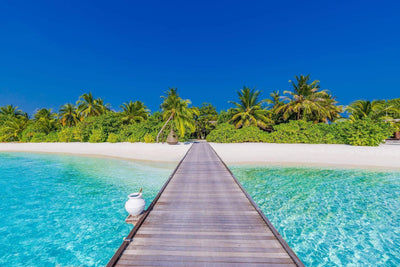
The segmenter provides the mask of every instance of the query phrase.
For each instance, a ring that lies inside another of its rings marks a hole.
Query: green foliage
[[[68,127],[64,127],[59,133],[58,131],[58,141],[61,142],[71,142],[78,141],[75,138],[75,133],[74,129]]]
[[[105,137],[104,133],[102,129],[94,129],[92,132],[92,133],[89,138],[89,142],[92,143],[96,143],[103,142],[105,141]]]
[[[118,142],[118,135],[114,133],[110,133],[107,139],[107,142],[111,143],[115,143]]]
[[[155,142],[155,138],[152,134],[146,133],[144,137],[144,142],[147,143],[153,143]]]
[[[52,132],[48,134],[45,139],[45,142],[58,142],[58,136],[57,132]]]
[[[351,124],[347,133],[347,143],[351,145],[360,146],[378,146],[382,141],[390,136],[394,131],[394,127],[390,123],[386,122],[375,122],[368,118],[362,120],[358,120]]]
[[[357,121],[353,123],[347,121],[329,125],[324,123],[317,124],[300,120],[301,121],[293,121],[275,126],[273,132],[269,133],[261,130],[256,127],[247,127],[237,130],[231,125],[226,123],[217,126],[217,128],[208,135],[207,140],[210,142],[227,143],[248,142],[288,143],[326,144],[345,144],[361,146],[376,146],[393,133],[394,129],[390,123],[380,122],[375,122],[369,119]]]
[[[128,142],[133,143],[138,142],[138,138],[137,140],[136,138],[133,134],[131,137],[130,135],[127,139]]]
[[[46,134],[44,133],[34,133],[32,136],[32,137],[30,141],[31,142],[39,143],[46,142]]]
[[[317,124],[300,120],[301,121],[291,121],[288,123],[278,125],[274,127],[275,131],[271,133],[271,140],[276,143],[299,143],[322,144],[330,144],[334,143],[334,135],[329,132],[329,125],[325,124]]]
[[[226,111],[222,110],[220,112],[218,115],[217,122],[219,124],[227,123],[228,122],[232,119],[233,115],[233,113],[232,109],[230,109]]]
[[[218,117],[218,113],[213,105],[209,103],[203,103],[201,107],[197,110],[199,110],[199,116],[195,115],[196,125],[196,129],[195,134],[196,132],[196,138],[203,139],[213,130],[214,130],[216,126],[216,122]]]
[[[244,86],[242,90],[237,92],[238,94],[239,102],[228,101],[236,107],[231,109],[233,115],[230,121],[234,124],[236,128],[240,128],[250,126],[257,126],[262,129],[266,129],[273,125],[274,123],[270,117],[269,111],[265,110],[262,105],[265,101],[259,99],[261,92],[257,90],[248,88],[249,87]]]
[[[211,132],[207,137],[207,141],[211,142],[224,143],[236,142],[235,138],[235,134],[237,131],[233,125],[228,123],[224,123],[218,125],[215,130],[211,131]]]

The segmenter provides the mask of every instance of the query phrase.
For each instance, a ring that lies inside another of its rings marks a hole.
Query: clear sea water
[[[232,171],[272,223],[306,266],[400,266],[400,172],[371,170],[322,168],[316,167],[284,167],[230,166]]]
[[[132,227],[128,225],[124,221],[127,215],[124,206],[128,194],[137,191],[141,186],[148,206],[156,195],[175,167],[175,164],[151,164],[122,160],[61,155],[26,153],[0,153],[0,266],[104,266],[112,256]]]

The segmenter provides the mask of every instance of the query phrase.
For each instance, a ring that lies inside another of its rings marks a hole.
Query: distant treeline
[[[120,112],[113,111],[101,98],[96,98],[89,92],[80,96],[76,103],[67,103],[59,108],[58,112],[42,107],[31,117],[16,106],[10,105],[0,107],[0,142],[150,142],[163,141],[171,130],[178,132],[181,141],[192,139],[205,139],[214,142],[264,142],[287,143],[330,143],[360,145],[377,145],[399,129],[400,107],[400,99],[366,101],[368,100],[358,100],[345,107],[339,105],[335,98],[329,91],[320,89],[319,80],[311,81],[310,76],[299,75],[291,83],[294,90],[281,93],[277,91],[270,93],[268,99],[262,99],[260,91],[246,87],[237,92],[238,101],[230,101],[232,108],[218,113],[213,105],[205,103],[198,107],[191,106],[191,102],[180,97],[176,88],[169,88],[162,97],[160,111],[151,113],[142,101],[130,101],[122,104]]]

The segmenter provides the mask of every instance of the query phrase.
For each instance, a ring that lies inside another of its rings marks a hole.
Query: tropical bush
[[[118,135],[114,133],[110,133],[107,139],[107,142],[111,143],[115,143],[118,142]]]
[[[95,143],[104,142],[106,138],[106,137],[102,129],[94,129],[92,132],[92,133],[89,138],[89,142],[91,143]]]
[[[225,123],[220,125],[206,137],[209,142],[226,143],[251,142],[286,143],[330,144],[346,144],[360,146],[376,146],[393,133],[394,129],[390,123],[384,122],[375,122],[369,119],[364,119],[353,123],[346,121],[335,124],[315,123],[303,121],[294,121],[274,126],[274,131],[270,133],[262,130],[254,126],[241,128],[237,130],[233,125]]]
[[[346,129],[347,144],[358,146],[376,146],[380,144],[383,140],[389,137],[394,131],[394,127],[390,123],[386,122],[382,122],[372,121],[371,119],[367,118],[368,119],[358,120],[351,124],[351,126]]]

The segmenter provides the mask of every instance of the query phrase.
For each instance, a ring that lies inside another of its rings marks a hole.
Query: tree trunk
[[[158,134],[156,140],[157,144],[159,141],[159,137],[160,135],[163,131],[171,119],[173,118],[174,114],[171,114],[171,115],[161,129]]]

